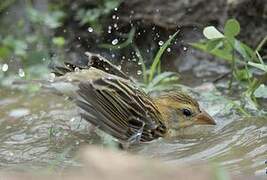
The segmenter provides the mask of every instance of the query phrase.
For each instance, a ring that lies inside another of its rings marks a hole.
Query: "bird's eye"
[[[188,109],[183,109],[182,111],[185,116],[191,116],[192,114],[192,112]]]

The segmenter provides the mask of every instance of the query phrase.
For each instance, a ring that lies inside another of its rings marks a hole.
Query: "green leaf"
[[[203,35],[208,39],[213,39],[224,38],[224,35],[213,26],[208,26],[206,27],[205,27],[203,31]]]
[[[84,25],[88,23],[90,26],[93,22],[94,23],[100,18],[101,14],[101,9],[95,8],[93,9],[86,10],[84,9],[80,9],[77,14],[76,17],[77,20],[79,20],[81,25]]]
[[[0,46],[0,59],[2,59],[7,58],[10,54],[11,53],[9,49],[8,48],[4,46]]]
[[[35,9],[29,7],[26,9],[27,15],[28,17],[31,22],[36,23],[42,23],[43,21],[43,17],[40,12],[39,12]]]
[[[236,39],[235,41],[235,38],[233,36],[230,36],[226,37],[226,38],[231,47],[231,49],[234,49]]]
[[[211,51],[216,48],[218,48],[219,45],[222,45],[222,38],[218,38],[220,39],[213,39],[209,41],[208,42],[206,45],[206,49],[207,51]]]
[[[15,46],[14,50],[15,54],[21,56],[25,56],[26,55],[26,51],[28,46],[26,42],[20,40],[16,40],[15,42]]]
[[[244,59],[248,61],[249,59],[250,61],[251,57],[249,53],[248,53],[244,47],[245,46],[242,46],[241,42],[237,40],[235,40],[234,47],[237,52],[241,54]]]
[[[246,69],[242,69],[240,70],[236,70],[235,73],[236,78],[241,81],[243,80],[247,80],[252,77],[252,74]]]
[[[119,0],[109,0],[105,1],[104,5],[105,7],[104,12],[106,13],[110,13],[111,10],[113,10],[120,5],[121,1]]]
[[[28,47],[27,43],[26,42],[21,40],[16,39],[15,40],[13,36],[8,36],[4,38],[2,42],[4,46],[8,48],[12,51],[13,51],[15,55],[21,56],[25,56],[26,55],[26,51]]]
[[[252,66],[261,70],[267,72],[267,65],[258,63],[250,62],[248,62],[248,65]]]
[[[214,49],[208,53],[210,53],[210,54],[222,59],[226,60],[230,62],[232,61],[232,54],[226,51],[224,50],[226,49]],[[206,44],[202,43],[190,43],[191,46],[195,48],[199,49],[205,52],[209,52],[206,49]]]
[[[167,78],[169,78],[174,76],[178,79],[175,80],[178,80],[179,78],[178,74],[173,72],[164,72],[158,75],[148,84],[147,88],[150,89],[151,89],[162,82],[164,80]]]
[[[249,53],[249,55],[252,59],[256,59],[256,56],[254,50],[247,45],[239,41],[241,45],[245,50],[248,55]]]
[[[55,12],[51,12],[48,14],[44,14],[43,16],[43,20],[44,22],[43,23],[47,26],[52,29],[58,28],[58,27],[62,26],[62,22],[61,22],[65,16],[65,13],[62,11],[53,11]]]
[[[255,97],[260,98],[267,98],[267,86],[266,86],[263,84],[262,84],[255,90],[254,95]]]
[[[233,19],[229,19],[226,23],[224,28],[224,32],[225,36],[230,37],[234,37],[238,35],[240,31],[240,26],[237,20]]]
[[[156,91],[160,91],[168,89],[170,89],[177,86],[177,83],[179,79],[179,75],[177,73],[171,72],[163,72],[155,77],[148,85],[144,87],[145,92],[150,93],[148,92]]]
[[[52,40],[52,42],[56,45],[60,47],[64,45],[65,44],[65,40],[64,37],[58,36],[60,37],[54,37]]]

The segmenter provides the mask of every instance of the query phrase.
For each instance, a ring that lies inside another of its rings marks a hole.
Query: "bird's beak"
[[[215,121],[206,111],[202,110],[201,113],[196,116],[196,124],[211,125],[216,125],[216,122]]]

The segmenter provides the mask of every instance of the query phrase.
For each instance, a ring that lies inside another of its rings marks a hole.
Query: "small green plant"
[[[233,80],[236,80],[246,88],[244,95],[250,98],[256,103],[256,97],[262,97],[266,96],[267,89],[263,82],[267,82],[267,66],[264,62],[260,53],[261,49],[267,40],[267,35],[254,51],[251,47],[250,47],[236,38],[240,31],[240,26],[237,20],[233,19],[229,19],[226,23],[224,27],[224,33],[222,33],[213,26],[209,26],[203,29],[203,34],[206,39],[196,43],[191,43],[190,45],[197,49],[201,50],[226,61],[230,63],[231,67],[231,78],[229,82],[229,89],[233,88],[232,87]],[[256,75],[256,68],[258,73],[259,70],[261,75]],[[258,88],[261,88],[260,91],[256,92]],[[260,92],[265,92],[265,94],[261,94]],[[262,90],[264,87],[265,91]]]
[[[139,50],[135,47],[136,52],[142,67],[143,78],[144,84],[142,85],[146,91],[146,92],[157,91],[163,90],[167,88],[171,88],[173,86],[177,85],[178,79],[179,79],[179,75],[177,73],[173,72],[161,72],[161,58],[163,54],[169,46],[178,33],[180,31],[176,31],[159,49],[156,54],[153,60],[152,64],[148,70],[147,69],[141,54]]]
[[[65,45],[65,41],[64,37],[59,36],[55,36],[55,29],[62,27],[64,18],[66,14],[61,10],[57,8],[52,8],[54,7],[52,3],[50,5],[50,9],[46,12],[39,11],[34,8],[31,1],[26,1],[26,7],[25,16],[23,16],[16,22],[14,22],[11,24],[17,28],[11,28],[8,23],[6,28],[0,28],[1,33],[0,38],[0,64],[6,64],[10,65],[12,61],[19,65],[17,66],[10,66],[9,70],[4,72],[0,71],[0,79],[4,78],[8,76],[14,76],[14,78],[23,78],[30,79],[34,77],[40,77],[49,72],[47,67],[50,59],[51,60],[51,51],[58,55],[52,57],[54,59],[66,59],[60,56],[64,56],[63,46]],[[27,23],[28,28],[24,28]],[[19,77],[14,75],[18,73]],[[4,23],[3,27],[6,25]],[[0,6],[2,5],[0,2]]]
[[[128,38],[123,42],[115,45],[109,44],[101,44],[100,47],[112,50],[119,50],[124,48],[130,46],[134,49],[136,55],[139,59],[138,65],[139,64],[140,64],[142,70],[137,74],[142,74],[143,79],[143,83],[138,84],[147,92],[163,90],[167,88],[171,88],[173,86],[177,85],[178,79],[179,79],[179,75],[177,73],[173,72],[161,72],[161,58],[163,54],[169,46],[178,33],[179,31],[175,32],[159,49],[156,54],[153,60],[152,65],[148,68],[146,67],[145,62],[138,48],[134,44],[134,42],[135,28],[132,28],[130,32],[128,34]]]

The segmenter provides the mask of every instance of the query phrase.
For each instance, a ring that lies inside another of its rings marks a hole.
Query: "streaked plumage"
[[[77,104],[83,111],[81,115],[86,120],[107,133],[124,142],[144,142],[153,140],[159,137],[165,137],[172,136],[169,132],[188,126],[195,124],[201,124],[199,119],[200,115],[205,116],[202,124],[215,124],[212,118],[205,113],[201,111],[197,102],[189,96],[180,92],[169,92],[156,98],[152,98],[146,94],[143,90],[137,87],[132,80],[125,75],[122,71],[107,60],[101,56],[89,53],[88,65],[82,67],[67,63],[62,67],[55,67],[55,74],[60,76],[56,78],[55,82],[63,82],[70,83],[75,86],[76,95],[74,96]],[[191,116],[186,119],[185,114]]]

